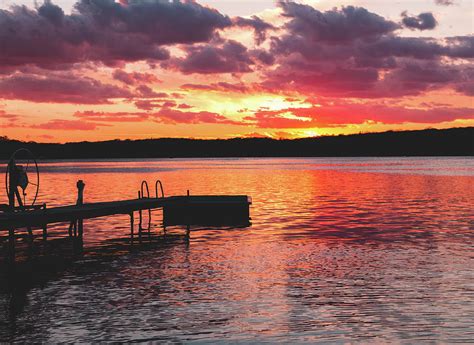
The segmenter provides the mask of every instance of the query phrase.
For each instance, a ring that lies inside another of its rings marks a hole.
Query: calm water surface
[[[45,342],[136,341],[325,342],[469,342],[474,340],[474,158],[364,158],[326,159],[199,159],[41,162],[41,201],[51,206],[76,202],[76,179],[85,180],[85,202],[135,198],[142,178],[152,184],[156,178],[163,180],[166,195],[185,194],[188,188],[192,194],[249,194],[252,198],[252,226],[244,229],[195,229],[187,241],[181,228],[174,229],[167,239],[161,239],[161,213],[153,212],[155,243],[140,250],[130,250],[124,239],[129,233],[129,217],[119,216],[85,221],[85,255],[49,275],[36,272],[42,279],[27,286],[0,293],[0,340]],[[61,238],[67,225],[59,224],[51,228],[52,234]]]

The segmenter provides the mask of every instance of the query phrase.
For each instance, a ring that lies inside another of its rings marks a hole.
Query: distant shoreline
[[[377,133],[373,133],[317,137],[311,138],[293,139],[249,138],[221,139],[185,139],[173,138],[130,140],[116,140],[96,142],[79,142],[60,144],[25,142],[9,139],[5,137],[0,137],[0,159],[5,160],[17,149],[21,147],[29,148],[36,156],[42,159],[114,159],[135,158],[139,159],[148,158],[252,158],[279,157],[283,158],[332,157],[395,157],[474,156],[474,127],[464,127],[460,128],[415,130],[417,131],[392,131]]]

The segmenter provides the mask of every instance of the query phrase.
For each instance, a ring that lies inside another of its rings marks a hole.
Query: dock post
[[[34,238],[33,235],[32,229],[29,225],[27,228],[28,236],[28,243],[30,247],[33,243]]]
[[[139,243],[142,243],[142,211],[141,209],[137,212],[139,212],[139,224],[138,231]],[[142,197],[142,195],[140,191],[138,191],[138,199],[141,199]]]
[[[187,213],[186,217],[187,221],[186,233],[186,237],[189,238],[190,234],[190,217],[189,202],[189,197],[188,199]],[[190,192],[188,189],[187,191],[187,195],[188,197],[190,196]]]
[[[42,237],[43,235],[43,240],[46,240],[47,238],[47,224],[44,224],[43,228],[43,232]]]
[[[131,233],[131,244],[133,244],[134,236],[134,215],[133,210],[130,214]]]
[[[83,203],[83,193],[85,185],[83,181],[81,180],[80,179],[77,183],[78,194],[77,205],[82,205]],[[80,241],[82,242],[83,236],[83,219],[78,219],[78,233]]]
[[[74,237],[73,236],[73,234],[72,230],[74,225],[74,221],[71,221],[68,229],[68,233],[70,238]]]

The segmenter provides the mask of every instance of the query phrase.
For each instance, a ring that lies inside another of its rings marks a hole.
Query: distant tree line
[[[37,157],[45,159],[127,158],[227,157],[324,157],[333,156],[337,157],[348,156],[474,156],[474,127],[465,127],[439,130],[431,129],[412,131],[391,131],[379,133],[327,136],[299,139],[243,138],[210,140],[169,138],[136,140],[118,140],[95,142],[80,142],[57,144],[26,142],[11,140],[6,137],[0,137],[0,159],[7,159],[13,151],[21,147],[29,148]]]

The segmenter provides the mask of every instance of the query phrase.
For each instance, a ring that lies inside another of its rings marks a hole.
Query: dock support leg
[[[27,227],[28,237],[28,244],[31,246],[33,243],[33,234],[32,229],[31,227]]]
[[[83,236],[83,219],[79,219],[77,223],[78,233],[79,238],[82,242]]]
[[[134,236],[134,213],[132,213],[134,212],[130,213],[130,217],[131,231],[131,244],[133,244]]]
[[[76,239],[78,250],[82,252],[83,246],[83,219],[78,219],[75,221],[74,232]],[[76,184],[78,192],[78,196],[76,204],[78,205],[82,205],[83,203],[83,197],[85,185],[83,181],[82,180],[78,180]]]
[[[143,232],[142,223],[142,210],[139,210],[139,222],[138,233],[139,243],[142,243],[142,230]]]
[[[47,239],[47,224],[44,224],[43,229],[43,234],[42,232],[43,240],[46,241]]]
[[[74,224],[74,221],[72,221],[69,226],[68,233],[70,238],[74,237],[73,236],[73,232],[72,232]]]
[[[83,219],[79,219],[77,223],[78,231],[77,245],[78,249],[79,252],[82,253],[83,247]]]

